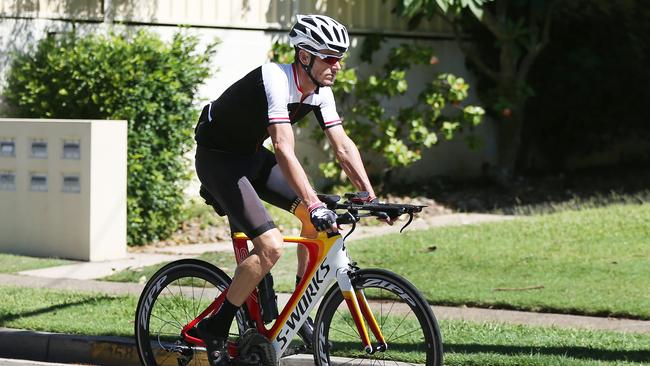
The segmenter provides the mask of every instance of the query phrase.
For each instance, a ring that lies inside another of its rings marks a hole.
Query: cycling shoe
[[[226,338],[215,336],[209,328],[209,322],[203,320],[197,324],[196,328],[199,338],[203,340],[206,345],[208,360],[210,366],[230,366],[230,359],[228,354]]]

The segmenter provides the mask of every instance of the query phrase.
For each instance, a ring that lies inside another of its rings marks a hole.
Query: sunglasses
[[[343,55],[339,56],[323,54],[315,51],[305,50],[307,52],[315,56],[316,56],[322,61],[331,66],[335,65],[338,62],[342,59]]]

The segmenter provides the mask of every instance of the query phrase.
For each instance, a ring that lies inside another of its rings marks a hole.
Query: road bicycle
[[[413,216],[425,206],[383,203],[359,203],[362,193],[345,194],[346,200],[341,203],[341,196],[319,195],[320,200],[337,213],[337,224],[352,224],[346,238],[337,233],[319,233],[318,238],[285,237],[283,241],[305,246],[309,254],[307,270],[286,304],[278,314],[275,294],[269,288],[268,275],[252,293],[237,314],[226,346],[233,365],[278,365],[283,357],[307,351],[313,354],[314,363],[319,366],[349,364],[420,364],[438,366],[443,362],[442,340],[437,321],[429,305],[417,289],[403,277],[384,269],[361,269],[348,255],[345,240],[354,230],[358,221],[363,217],[395,218],[408,213],[409,219],[400,232],[412,222]],[[223,271],[210,263],[194,259],[185,259],[169,263],[152,276],[144,288],[137,306],[135,321],[135,337],[140,360],[144,366],[163,366],[208,365],[204,342],[197,337],[195,326],[200,320],[216,311],[225,297],[231,278]],[[305,345],[292,340],[311,312],[320,303],[314,322],[314,337]],[[233,246],[237,264],[249,255],[248,239],[243,233],[233,233]]]

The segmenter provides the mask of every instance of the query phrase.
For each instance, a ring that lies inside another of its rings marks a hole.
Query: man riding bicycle
[[[293,64],[265,64],[255,69],[231,86],[217,99],[204,107],[195,130],[197,143],[196,170],[202,185],[201,194],[221,216],[227,214],[232,232],[244,232],[252,241],[254,248],[249,256],[238,265],[224,303],[215,315],[200,322],[197,327],[198,335],[205,341],[211,366],[227,364],[228,357],[224,347],[230,326],[238,309],[261,280],[271,269],[282,254],[283,238],[261,201],[265,201],[293,213],[302,223],[301,236],[316,237],[318,231],[337,231],[335,213],[327,209],[318,198],[294,152],[295,141],[291,125],[312,111],[334,150],[343,170],[357,190],[369,192],[368,201],[374,200],[375,196],[357,148],[344,131],[330,87],[341,67],[340,60],[348,49],[350,42],[346,27],[330,17],[318,15],[299,15],[290,32],[290,41],[296,50]],[[306,249],[299,245],[297,254],[298,260],[297,283],[304,274],[308,257]],[[300,331],[302,338],[311,339],[310,320]],[[275,154],[261,144],[270,136]]]

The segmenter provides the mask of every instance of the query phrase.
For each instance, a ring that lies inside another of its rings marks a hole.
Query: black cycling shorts
[[[200,193],[207,203],[212,205],[220,216],[227,215],[233,232],[242,230],[250,239],[255,238],[269,230],[275,228],[275,224],[265,208],[261,200],[293,213],[301,200],[289,185],[280,169],[272,152],[264,148],[253,154],[231,153],[199,146],[197,148],[195,163],[197,174],[202,185]]]

